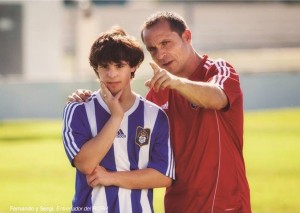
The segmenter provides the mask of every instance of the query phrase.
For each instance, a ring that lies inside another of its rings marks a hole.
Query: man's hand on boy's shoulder
[[[68,96],[67,100],[68,104],[70,102],[83,102],[87,101],[90,96],[91,96],[92,92],[91,90],[82,89],[78,89],[70,95]]]

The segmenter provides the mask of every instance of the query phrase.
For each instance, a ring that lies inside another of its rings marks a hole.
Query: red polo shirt
[[[176,168],[176,179],[171,187],[167,188],[165,198],[165,209],[167,213],[184,213],[231,212],[246,213],[251,213],[249,188],[245,173],[245,168],[243,156],[243,97],[238,76],[233,67],[221,59],[213,61],[204,55],[204,59],[189,79],[193,81],[211,82],[220,86],[225,92],[229,101],[229,105],[226,109],[218,111],[218,110],[205,109],[194,105],[174,90],[164,90],[157,93],[151,89],[147,95],[147,99],[161,106],[167,113],[169,117],[171,132],[171,141],[173,145]]]

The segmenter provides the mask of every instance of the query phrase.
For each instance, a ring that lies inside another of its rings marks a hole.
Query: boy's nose
[[[111,69],[108,71],[108,75],[110,78],[114,78],[116,76],[117,72],[115,70]]]

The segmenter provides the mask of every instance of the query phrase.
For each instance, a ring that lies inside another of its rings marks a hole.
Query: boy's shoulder
[[[64,109],[64,113],[67,115],[76,114],[85,114],[86,108],[87,107],[91,104],[92,104],[94,100],[96,97],[97,96],[93,93],[88,99],[86,102],[69,102],[65,105]]]
[[[167,116],[166,112],[161,108],[163,107],[158,106],[158,105],[150,101],[145,98],[140,96],[140,101],[144,102],[144,109],[147,113],[148,114],[154,116],[152,115],[158,114],[161,118],[161,116],[163,117],[167,117]]]
[[[153,108],[161,110],[161,107],[154,103],[141,96],[139,96],[140,100],[143,101],[146,107]]]

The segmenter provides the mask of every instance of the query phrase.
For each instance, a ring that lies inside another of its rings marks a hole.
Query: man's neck
[[[203,58],[203,57],[200,56],[197,52],[193,51],[194,52],[190,55],[192,55],[186,63],[185,76],[181,76],[188,79],[195,71],[201,63],[201,62]]]

